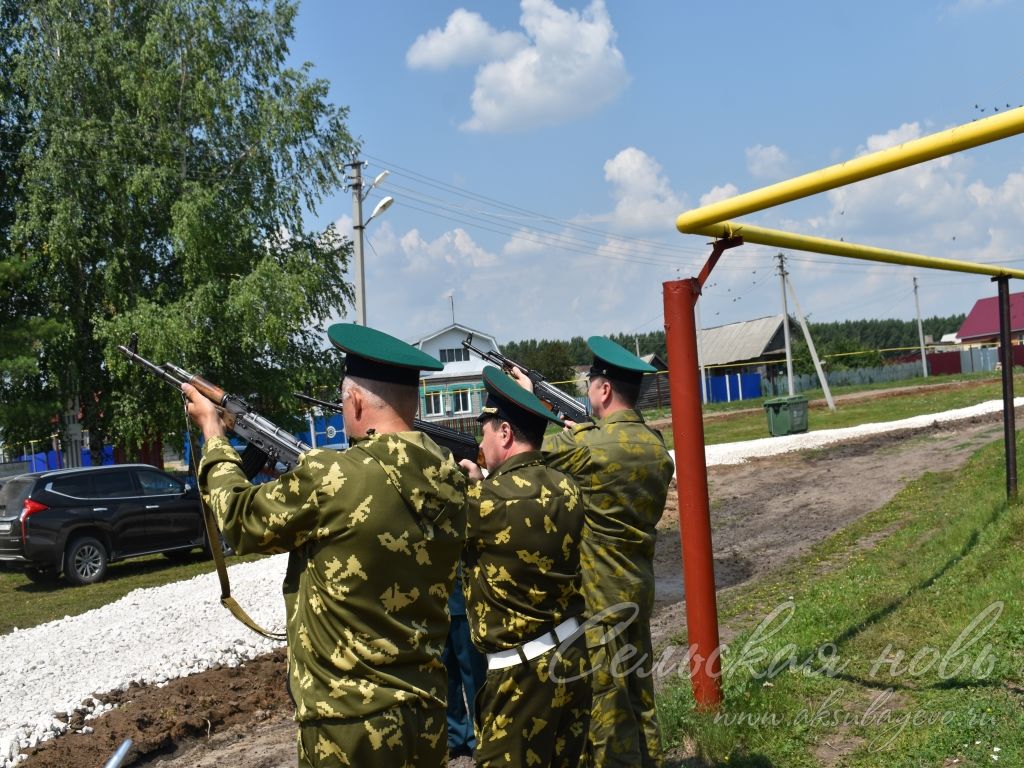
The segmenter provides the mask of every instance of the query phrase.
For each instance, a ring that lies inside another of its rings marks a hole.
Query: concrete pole
[[[917,278],[914,276],[913,281],[915,304],[917,323],[918,328],[921,353],[921,359],[924,379],[928,377],[928,370],[924,336],[919,303],[918,288]]]
[[[366,326],[365,289],[364,260],[363,252],[364,246],[364,227],[362,210],[363,194],[363,188],[361,172],[362,166],[362,161],[356,160],[345,165],[350,169],[351,174],[348,178],[348,183],[353,195],[353,228],[355,232],[355,274],[356,324]]]
[[[834,413],[836,409],[830,390],[829,384],[817,355],[813,340],[798,301],[796,293],[791,280],[787,276],[785,280],[794,303],[797,319],[801,327],[820,382],[830,411]]]
[[[788,391],[789,396],[793,397],[795,393],[794,389],[792,356],[788,310],[786,294],[786,273],[784,265],[784,255],[780,252],[777,256],[779,264],[778,268],[780,277],[781,292],[785,349],[787,373]]]

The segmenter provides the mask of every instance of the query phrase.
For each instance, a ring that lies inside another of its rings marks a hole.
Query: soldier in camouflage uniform
[[[547,438],[543,447],[546,463],[572,476],[580,485],[586,510],[581,543],[582,588],[588,615],[587,635],[593,669],[593,704],[588,753],[593,766],[653,766],[661,764],[661,747],[651,672],[653,657],[650,622],[654,599],[653,561],[657,523],[663,512],[674,466],[660,433],[648,427],[635,409],[643,373],[656,370],[607,338],[594,336],[587,341],[595,359],[590,371],[588,393],[595,422],[580,423]]]
[[[578,488],[569,476],[544,466],[539,449],[547,423],[554,418],[541,402],[494,367],[483,370],[488,399],[479,420],[483,423],[482,449],[490,474],[484,479],[479,468],[467,459],[460,462],[475,482],[469,489],[468,530],[464,564],[467,612],[474,644],[488,656],[487,680],[477,695],[477,765],[482,767],[519,765],[578,767],[584,749],[591,704],[591,686],[585,637],[579,628],[584,603],[579,592],[579,536],[584,516]]]
[[[300,766],[444,766],[447,758],[445,710],[446,672],[441,657],[449,624],[446,604],[465,536],[465,476],[449,453],[410,426],[417,408],[418,371],[443,367],[436,359],[394,338],[363,326],[334,324],[327,333],[334,344],[348,353],[342,390],[346,431],[351,445],[345,452],[312,449],[301,457],[298,466],[271,482],[255,487],[248,482],[211,403],[185,384],[189,413],[207,437],[198,481],[225,537],[238,552],[290,553],[284,588],[287,617],[289,690],[296,704]]]

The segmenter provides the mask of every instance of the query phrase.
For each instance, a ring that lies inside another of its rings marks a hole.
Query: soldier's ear
[[[344,408],[351,409],[353,418],[358,421],[361,417],[362,412],[364,405],[362,401],[362,392],[356,387],[351,387],[347,392],[347,402]]]

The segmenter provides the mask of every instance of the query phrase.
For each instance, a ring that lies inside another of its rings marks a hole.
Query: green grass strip
[[[1020,505],[1006,506],[1002,443],[983,448],[962,471],[927,475],[912,483],[885,506],[814,548],[811,553],[770,581],[752,587],[740,585],[721,595],[720,612],[723,625],[743,628],[723,657],[725,702],[716,717],[694,711],[688,680],[676,678],[659,696],[659,710],[666,738],[715,766],[883,766],[1024,765],[1024,588],[1021,584],[1024,519]],[[757,630],[756,625],[774,613],[775,620]]]

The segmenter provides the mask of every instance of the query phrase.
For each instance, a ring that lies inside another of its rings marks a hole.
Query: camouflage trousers
[[[603,768],[607,766],[656,767],[662,764],[661,738],[656,716],[652,668],[653,662],[649,618],[640,618],[626,626],[618,625],[614,633],[607,624],[589,628],[587,633],[593,680],[593,702],[587,752],[589,767]]]
[[[478,768],[501,766],[560,766],[566,768],[579,768],[585,745],[591,706],[591,685],[585,639],[582,634],[563,650],[555,649],[535,659],[506,668],[488,671],[485,683],[476,696],[477,747],[475,757]]]
[[[338,768],[342,766],[386,766],[398,768],[442,768],[447,765],[446,715],[444,707],[425,708],[414,704],[392,708],[371,717],[346,720],[323,720],[303,721],[299,723],[298,749],[298,768]]]

